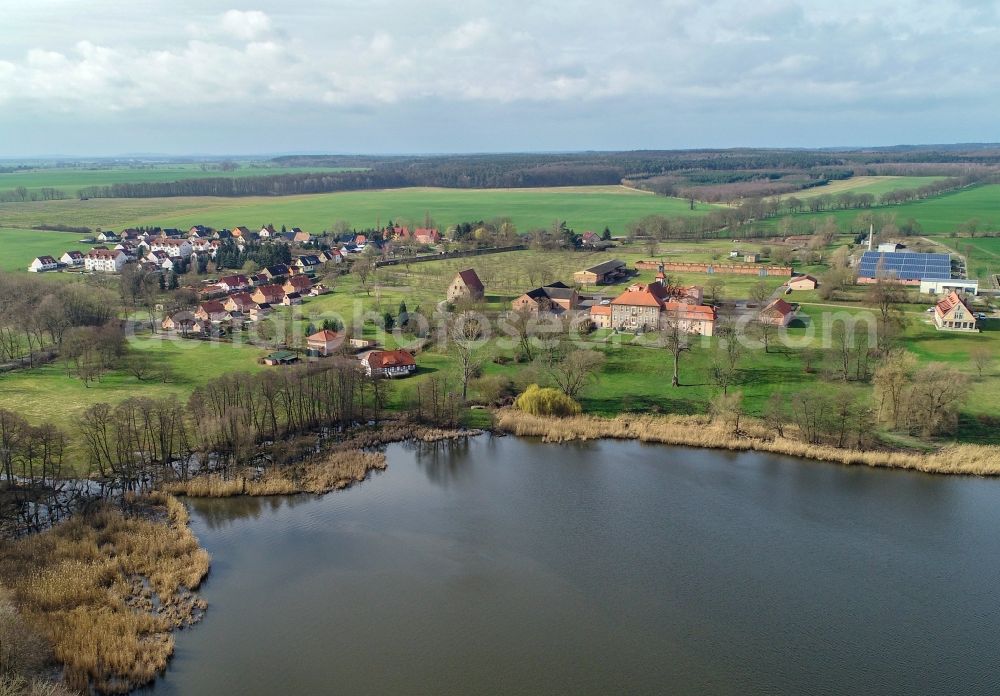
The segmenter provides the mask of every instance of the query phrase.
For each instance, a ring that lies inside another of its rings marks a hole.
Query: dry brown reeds
[[[70,688],[86,691],[91,688],[103,693],[123,693],[153,680],[166,666],[174,647],[171,629],[199,621],[206,604],[193,592],[208,572],[210,559],[189,528],[186,508],[174,498],[158,492],[142,499],[129,501],[130,515],[108,506],[90,514],[76,516],[44,532],[6,544],[0,552],[0,581],[9,589],[12,599],[27,625],[50,641],[55,659],[65,665],[65,681]]]
[[[727,425],[712,422],[707,416],[697,416],[624,414],[610,419],[584,415],[561,418],[539,417],[512,409],[502,409],[497,414],[498,428],[517,435],[540,437],[549,442],[605,438],[628,439],[667,444],[742,451],[747,450],[761,451],[851,465],[911,469],[931,473],[977,475],[1000,475],[1000,446],[948,444],[936,452],[922,453],[882,450],[858,450],[811,444],[787,437],[778,437],[761,423],[750,419],[741,420],[741,432],[736,436]]]
[[[358,450],[331,451],[321,459],[314,460],[265,471],[259,474],[240,474],[229,477],[217,473],[193,477],[187,480],[165,484],[164,489],[170,493],[195,497],[226,497],[242,495],[255,496],[286,495],[302,493],[319,494],[341,489],[365,479],[370,471],[386,469],[385,455],[380,452],[367,452]]]

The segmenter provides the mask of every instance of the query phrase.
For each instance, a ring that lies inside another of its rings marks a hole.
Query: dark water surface
[[[347,491],[313,497],[193,501],[192,524],[214,561],[202,593],[211,606],[202,624],[178,634],[176,655],[154,696],[316,694],[1000,694],[1000,481],[843,467],[761,454],[739,454],[618,442],[548,445],[522,439],[482,437],[459,443],[389,447],[389,470]]]

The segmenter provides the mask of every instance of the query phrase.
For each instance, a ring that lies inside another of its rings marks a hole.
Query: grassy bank
[[[535,436],[553,442],[601,438],[634,439],[647,442],[740,451],[753,450],[851,465],[911,469],[930,473],[978,475],[1000,475],[1000,446],[950,445],[930,454],[875,450],[863,451],[810,444],[786,437],[778,437],[761,423],[748,419],[741,422],[741,431],[737,436],[729,428],[702,416],[656,416],[627,414],[608,419],[584,415],[558,419],[538,417],[506,408],[497,414],[497,424],[501,429],[520,436]]]
[[[177,500],[162,493],[128,504],[126,513],[107,507],[90,514],[77,516],[45,532],[5,544],[0,552],[0,581],[10,592],[14,603],[28,626],[50,642],[55,660],[65,666],[64,677],[68,687],[82,691],[92,687],[104,693],[124,693],[153,680],[165,668],[174,648],[172,629],[199,621],[206,605],[194,592],[208,572],[210,559],[189,528],[186,508]]]
[[[364,480],[371,470],[383,470],[387,467],[384,453],[349,450],[330,453],[321,460],[259,473],[244,472],[228,477],[221,474],[212,474],[196,476],[184,481],[173,482],[163,485],[164,490],[172,494],[215,498],[245,495],[251,496],[289,495],[303,493],[321,494],[345,488],[356,482]]]

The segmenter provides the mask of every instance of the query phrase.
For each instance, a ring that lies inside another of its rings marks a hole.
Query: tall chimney
[[[874,227],[872,223],[870,226],[870,232],[868,242],[868,250],[871,251],[873,246],[873,229]]]

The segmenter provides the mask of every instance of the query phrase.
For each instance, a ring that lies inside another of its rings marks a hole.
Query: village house
[[[374,339],[356,338],[351,338],[349,341],[349,345],[356,350],[361,350],[373,348],[378,344]]]
[[[343,255],[339,249],[331,249],[323,251],[319,256],[323,261],[330,263],[339,263],[343,261]]]
[[[224,231],[217,233],[217,238],[221,239],[226,238],[248,238],[250,234],[249,228],[242,226],[237,226],[228,232],[228,234],[223,234]]]
[[[227,320],[231,318],[222,301],[214,300],[210,300],[200,304],[194,314],[195,318],[203,321],[207,321],[215,323]]]
[[[62,263],[68,266],[82,266],[84,263],[84,253],[74,250],[65,252],[59,260]]]
[[[343,342],[343,337],[339,334],[333,331],[324,329],[313,334],[307,337],[307,346],[310,351],[314,351],[317,355],[326,356],[332,355]]]
[[[122,251],[94,248],[84,256],[84,266],[87,271],[102,273],[119,273],[127,261],[127,257]]]
[[[282,289],[287,293],[298,293],[300,294],[308,292],[312,287],[312,282],[307,276],[301,275],[296,275],[288,278],[282,286]]]
[[[270,239],[278,236],[278,232],[277,232],[272,224],[269,224],[264,226],[259,230],[258,235],[262,239]],[[240,236],[246,236],[241,234]],[[235,229],[234,232],[235,235]]]
[[[810,275],[798,275],[787,282],[787,287],[793,290],[812,290],[818,288],[818,280],[814,277]]]
[[[401,377],[411,375],[416,369],[416,364],[413,356],[405,350],[399,349],[395,350],[373,350],[361,357],[361,363],[365,370],[367,376]]]
[[[579,303],[579,296],[576,290],[560,282],[554,283],[531,290],[523,294],[512,302],[512,310],[517,311],[524,311],[534,314],[542,312],[549,312],[558,314],[576,309]]]
[[[783,327],[787,326],[794,319],[796,312],[796,308],[781,298],[778,298],[767,304],[758,314],[758,318],[762,322],[777,326]]]
[[[185,239],[165,238],[161,237],[149,240],[149,247],[151,251],[163,251],[168,254],[171,258],[186,258],[190,256],[193,250],[190,240]]]
[[[60,264],[54,257],[46,255],[35,258],[28,267],[28,272],[43,272],[58,269]]]
[[[121,240],[121,237],[112,231],[104,231],[97,234],[96,240],[100,242],[117,242]]]
[[[628,273],[627,265],[622,261],[616,259],[612,259],[575,273],[573,279],[577,285],[596,285],[612,283],[624,278]]]
[[[285,294],[280,303],[285,306],[294,306],[302,304],[302,298],[299,292],[290,292]]]
[[[286,264],[277,264],[264,268],[260,275],[262,275],[271,281],[291,275],[291,270]]]
[[[265,303],[271,305],[276,304],[280,304],[284,298],[285,292],[281,286],[277,285],[266,285],[256,288],[252,295],[252,299],[259,304]]]
[[[612,309],[610,304],[597,304],[590,307],[589,317],[595,328],[612,328]]]
[[[292,233],[292,241],[297,244],[305,244],[312,243],[314,239],[313,235],[298,228],[293,228]]]
[[[452,302],[463,299],[477,301],[483,299],[485,289],[475,270],[470,268],[465,270],[459,271],[448,288],[447,295],[447,299]]]
[[[191,245],[193,253],[211,253],[213,250],[213,240],[207,237],[200,237],[198,238],[191,238],[188,240]]]
[[[229,312],[237,312],[243,314],[248,314],[251,308],[256,305],[250,293],[248,292],[239,292],[226,297],[222,302],[224,309]]]
[[[211,231],[208,227],[201,225],[195,225],[188,229],[188,238],[197,238],[201,237],[210,236]]]
[[[706,336],[712,336],[717,315],[714,307],[704,305],[700,286],[680,287],[667,286],[658,280],[648,284],[635,283],[610,302],[612,328],[625,331],[658,331],[670,322],[678,322],[684,332]]]
[[[270,314],[272,310],[272,306],[268,303],[257,303],[250,306],[249,311],[249,318],[253,321],[258,321]]]
[[[322,262],[318,255],[311,254],[297,257],[293,262],[292,266],[302,272],[310,272],[322,265]]]
[[[197,320],[191,311],[182,310],[166,317],[161,323],[161,328],[165,331],[175,331],[184,334],[191,333]]]
[[[166,252],[160,251],[149,251],[144,258],[146,262],[159,268],[165,270],[171,270],[173,267],[173,262]]]
[[[440,234],[438,230],[434,228],[417,228],[414,230],[413,237],[414,241],[420,244],[428,245],[432,245],[440,243]]]
[[[241,273],[220,278],[216,283],[221,288],[226,292],[236,292],[246,290],[252,286],[249,278]]]
[[[934,310],[934,322],[937,330],[978,332],[977,321],[973,312],[957,292],[952,292],[936,304]]]

